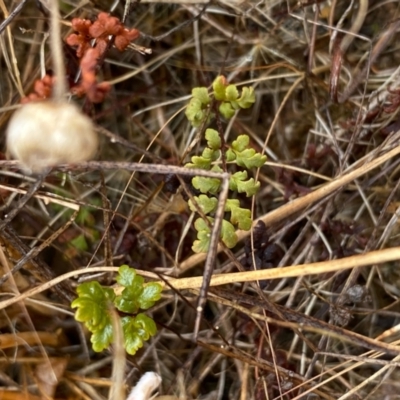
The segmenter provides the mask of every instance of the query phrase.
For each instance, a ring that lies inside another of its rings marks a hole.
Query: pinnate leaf
[[[120,311],[128,313],[135,313],[140,309],[147,309],[152,306],[161,296],[162,287],[159,283],[152,282],[145,284],[143,278],[137,274],[135,270],[124,265],[119,268],[119,273],[117,277],[117,281],[124,289],[121,295],[116,297],[113,289],[101,286],[97,281],[84,283],[78,286],[77,291],[79,297],[71,303],[71,307],[77,308],[75,319],[85,324],[92,334],[91,338],[92,346],[94,351],[99,352],[107,348],[112,343],[113,337],[113,328],[111,316],[109,310],[113,303]],[[156,325],[152,319],[142,314],[138,314],[136,317],[130,316],[122,318],[122,323],[124,335],[125,347],[129,354],[134,354],[143,344],[147,340],[156,333]]]

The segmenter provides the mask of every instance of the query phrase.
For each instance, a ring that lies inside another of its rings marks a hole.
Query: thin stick
[[[5,19],[0,25],[0,35],[3,31],[12,21],[21,11],[27,0],[22,0],[17,6]]]
[[[50,0],[51,25],[50,46],[52,54],[53,63],[53,67],[55,72],[55,84],[53,90],[53,96],[54,100],[59,101],[63,101],[65,95],[67,91],[66,79],[66,75],[62,50],[62,44],[60,28],[60,18],[58,1],[54,0]]]
[[[12,210],[8,213],[4,220],[0,222],[0,231],[2,231],[6,225],[8,225],[19,212],[32,197],[40,187],[43,183],[47,175],[47,173],[44,174],[40,176],[39,176],[35,182],[31,187],[22,197]]]
[[[211,234],[210,242],[204,269],[203,278],[200,290],[196,311],[197,312],[193,336],[194,341],[197,341],[203,310],[207,297],[207,293],[214,268],[220,236],[225,209],[225,206],[229,191],[229,174],[225,173],[223,178],[219,200],[218,208],[215,214],[214,223]]]

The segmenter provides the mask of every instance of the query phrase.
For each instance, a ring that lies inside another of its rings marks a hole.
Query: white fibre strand
[[[153,391],[157,389],[157,388],[161,383],[161,377],[157,373],[153,372],[146,372],[140,379],[136,385],[132,390],[128,396],[126,400],[149,400]]]

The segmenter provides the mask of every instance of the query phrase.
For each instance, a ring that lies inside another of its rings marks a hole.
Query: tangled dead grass
[[[21,173],[16,162],[1,161],[1,185],[0,256],[2,293],[0,327],[0,398],[5,399],[124,399],[124,393],[146,371],[156,371],[163,379],[159,395],[171,399],[397,399],[399,391],[399,258],[399,128],[400,86],[398,42],[400,19],[398,2],[358,0],[353,1],[227,0],[211,2],[198,20],[184,24],[199,14],[206,1],[144,1],[140,2],[113,2],[113,15],[126,18],[125,25],[140,30],[141,38],[125,52],[108,49],[99,77],[112,88],[101,105],[81,101],[82,108],[95,121],[102,143],[98,161],[55,169],[41,181]],[[240,244],[231,252],[218,248],[212,285],[209,295],[197,342],[191,341],[205,256],[191,253],[194,232],[188,227],[190,213],[181,197],[166,190],[165,172],[173,172],[170,165],[181,166],[190,154],[201,152],[201,144],[191,148],[195,136],[183,114],[192,87],[207,86],[221,73],[237,85],[254,85],[257,103],[226,126],[225,136],[229,142],[242,132],[250,135],[254,147],[268,155],[268,164],[257,173],[263,187],[251,204],[255,222],[252,233],[239,232]],[[75,321],[69,305],[78,282],[94,279],[112,285],[115,267],[126,263],[150,277],[174,277],[160,302],[150,311],[160,331],[135,357],[126,357],[118,344],[98,355],[91,350],[87,332]],[[23,2],[23,8],[0,34],[0,129],[4,133],[10,113],[31,90],[35,80],[52,70],[47,44],[48,21],[46,8],[38,8],[34,2]],[[101,11],[110,11],[111,1],[60,1],[64,37],[69,33],[72,17],[93,18]],[[80,75],[77,62],[67,45],[64,49],[68,79],[72,82]],[[19,6],[16,0],[0,0],[0,6],[4,19]],[[148,163],[159,165],[161,170],[145,172]],[[172,30],[170,34],[155,42],[145,35],[160,36]],[[143,163],[144,172],[131,167]]]

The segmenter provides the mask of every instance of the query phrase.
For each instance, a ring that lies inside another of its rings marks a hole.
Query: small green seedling
[[[223,155],[227,165],[235,165],[243,169],[232,174],[229,183],[229,188],[232,193],[245,193],[247,197],[254,196],[258,191],[261,184],[252,178],[248,178],[248,170],[262,167],[266,161],[266,156],[256,152],[249,144],[251,139],[246,135],[241,135],[229,145],[223,144],[219,132],[210,128],[205,130],[205,138],[207,142],[207,146],[203,151],[201,156],[191,156],[191,162],[184,165],[189,168],[198,168],[215,172],[223,172],[221,167]],[[237,110],[251,107],[255,101],[254,88],[244,87],[240,93],[235,85],[228,84],[224,76],[218,76],[213,84],[213,92],[209,94],[207,88],[203,87],[192,89],[192,97],[186,111],[186,115],[192,126],[199,127],[210,122],[214,116],[211,110],[213,102],[217,102],[219,115],[227,119],[232,118]],[[192,179],[192,186],[203,194],[194,197],[195,203],[189,199],[189,207],[194,213],[200,208],[202,214],[207,216],[207,221],[199,217],[194,224],[197,234],[197,238],[194,242],[192,248],[195,253],[208,252],[212,225],[214,221],[213,215],[218,207],[218,195],[221,189],[221,181],[216,178],[201,177],[197,176]],[[225,206],[225,212],[230,214],[229,220],[225,219],[222,224],[221,233],[221,239],[228,248],[233,248],[237,243],[236,227],[243,230],[250,230],[252,223],[251,210],[240,207],[239,199],[228,199]]]
[[[87,282],[79,285],[77,289],[78,297],[71,304],[71,308],[76,308],[75,319],[85,325],[92,334],[91,339],[93,351],[100,352],[109,347],[113,340],[113,329],[110,308],[114,307],[122,313],[132,315],[126,315],[121,318],[124,337],[124,346],[129,355],[133,355],[143,346],[144,342],[157,333],[156,323],[150,317],[138,312],[140,309],[145,310],[153,306],[161,297],[162,286],[156,282],[144,283],[144,278],[138,275],[135,270],[123,264],[119,269],[116,281],[124,288],[120,296],[116,296],[113,289],[101,285],[96,281]]]

